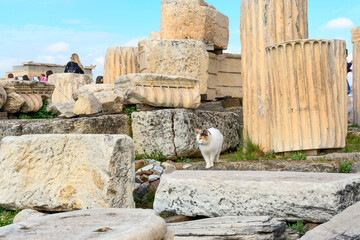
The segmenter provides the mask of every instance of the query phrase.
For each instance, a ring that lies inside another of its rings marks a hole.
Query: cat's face
[[[197,136],[196,137],[197,141],[199,145],[203,145],[207,143],[209,140],[209,134],[208,130],[204,130],[196,129]]]

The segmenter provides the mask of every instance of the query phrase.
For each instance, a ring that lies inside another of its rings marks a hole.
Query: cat
[[[219,130],[215,128],[211,128],[206,130],[202,130],[196,129],[197,134],[196,139],[199,145],[200,150],[204,159],[205,159],[207,169],[213,167],[214,165],[219,159],[220,154],[222,149],[223,141],[223,136]]]

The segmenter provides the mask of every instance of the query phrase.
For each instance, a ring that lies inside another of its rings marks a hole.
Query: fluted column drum
[[[354,28],[350,31],[352,32],[353,52],[353,88],[354,118],[354,123],[360,125],[360,27],[356,27],[358,28]]]
[[[270,116],[272,143],[272,149],[276,152],[341,148],[345,147],[345,140],[347,132],[346,56],[345,58],[346,42],[342,40],[333,40],[308,39],[302,40],[288,41],[266,47],[266,52],[268,75],[270,80],[269,85],[270,93],[269,100],[271,112]]]
[[[241,32],[242,66],[244,78],[244,96],[243,100],[244,124],[244,130],[254,142],[259,144],[265,151],[270,151],[272,147],[269,117],[270,112],[269,105],[269,83],[265,58],[265,47],[269,45],[284,41],[308,38],[308,33],[307,0],[241,0],[241,24],[240,28]]]
[[[105,58],[104,69],[104,74],[103,78],[104,80],[104,84],[112,84],[115,82],[115,78],[121,76],[126,75],[132,73],[140,73],[139,66],[139,56],[137,47],[109,47]]]

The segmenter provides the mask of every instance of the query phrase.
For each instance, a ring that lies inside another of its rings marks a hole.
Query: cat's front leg
[[[204,155],[203,156],[204,158],[206,163],[206,167],[207,169],[211,167],[211,161],[210,156]]]

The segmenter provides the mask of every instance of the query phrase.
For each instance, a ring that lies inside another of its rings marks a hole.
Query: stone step
[[[184,240],[199,239],[214,239],[218,240],[227,239],[279,239],[286,230],[286,223],[283,221],[276,220],[266,216],[258,217],[227,216],[227,217],[210,218],[193,221],[167,224],[168,230],[174,232],[175,236],[175,240],[180,239]]]
[[[155,197],[154,208],[159,213],[165,212],[194,217],[199,216],[215,217],[222,216],[267,216],[283,218],[289,221],[305,220],[310,222],[321,223],[327,221],[360,199],[360,174],[303,173],[299,172],[256,172],[250,171],[246,172],[234,171],[176,171],[167,175],[163,175]]]

